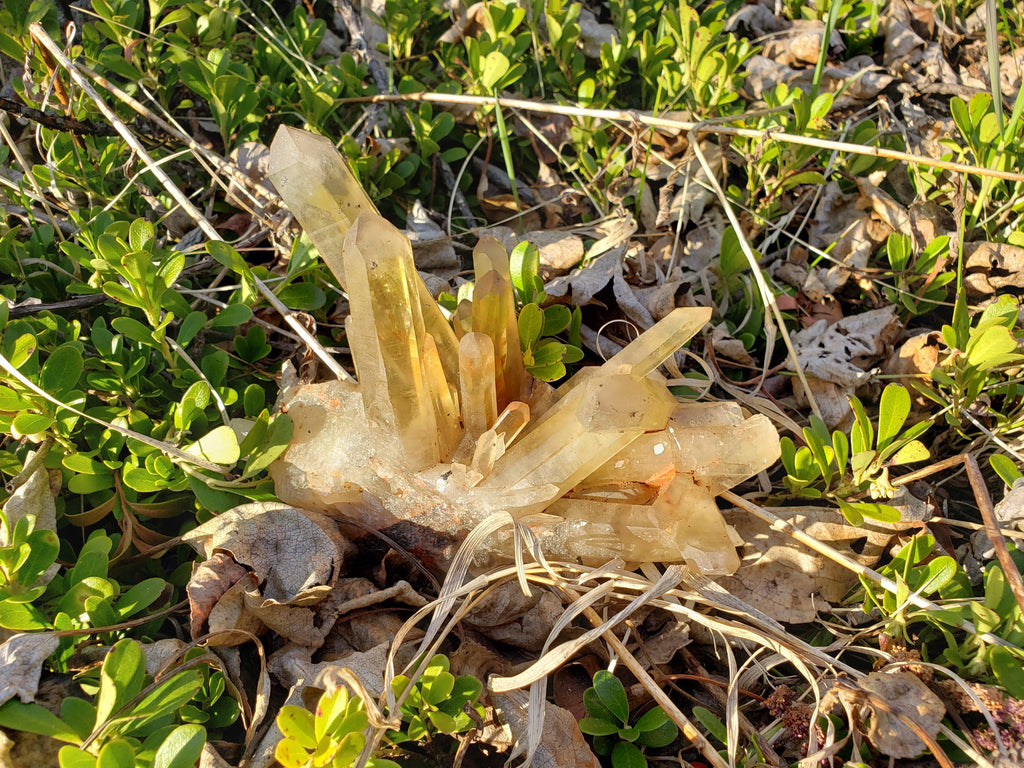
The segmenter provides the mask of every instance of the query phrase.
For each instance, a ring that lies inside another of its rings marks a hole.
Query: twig
[[[40,110],[6,98],[0,97],[0,110],[22,117],[54,130],[71,132],[81,135],[104,137],[117,135],[114,129],[108,126],[90,121],[85,122],[56,113]]]
[[[1004,536],[996,519],[992,500],[976,460],[972,454],[964,453],[935,463],[930,466],[903,476],[892,481],[892,485],[905,485],[911,482],[959,465],[964,467],[982,518],[984,530],[992,543],[997,558],[1019,607],[1024,611],[1024,581],[1008,550]]]
[[[757,139],[763,141],[771,140],[911,163],[961,173],[967,173],[1013,181],[1024,182],[1024,174],[932,158],[907,152],[793,134],[780,131],[743,128],[720,125],[706,126],[702,123],[659,117],[645,112],[595,109],[530,101],[521,99],[498,98],[497,105],[547,114],[558,114],[577,117],[604,119],[613,122],[623,121],[628,123],[637,122],[648,126],[682,132],[697,129],[701,132]],[[414,101],[481,106],[495,106],[495,98],[428,92],[424,93],[380,95],[337,99],[342,103],[372,103]]]
[[[1024,581],[1019,570],[1011,557],[995,516],[992,500],[977,462],[972,454],[962,454],[963,463],[984,523],[986,532],[993,545],[997,559],[1002,567],[1004,574],[1019,607],[1024,613]]]
[[[93,100],[97,107],[111,123],[126,142],[145,163],[171,196],[196,223],[211,241],[225,241],[212,225],[159,166],[155,165],[144,147],[99,95],[88,80],[83,77],[74,63],[69,60],[49,36],[39,22],[34,22],[29,26],[31,37],[49,51],[81,89]],[[258,278],[253,276],[254,284],[264,297],[311,349],[339,379],[348,380],[353,379],[323,348],[319,342],[298,320],[290,309]]]

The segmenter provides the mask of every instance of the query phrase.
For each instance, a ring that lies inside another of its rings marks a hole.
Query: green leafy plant
[[[0,726],[48,736],[67,743],[59,752],[60,768],[117,768],[142,764],[158,768],[190,768],[197,763],[207,736],[205,727],[192,723],[179,724],[179,709],[188,704],[204,687],[206,662],[195,661],[161,681],[147,682],[144,653],[138,643],[127,639],[117,642],[104,659],[93,701],[72,696],[62,700],[59,716],[38,705],[12,700],[0,707]]]
[[[594,674],[593,686],[585,691],[583,699],[589,716],[579,721],[579,727],[583,733],[594,737],[594,751],[600,755],[610,755],[613,768],[645,768],[648,764],[644,749],[666,747],[676,740],[678,728],[660,706],[649,710],[629,724],[631,720],[627,695],[623,685],[616,676],[606,670],[600,670]]]
[[[34,530],[36,519],[34,515],[25,515],[12,526],[4,512],[0,510],[0,563],[0,604],[23,605],[33,602],[46,591],[45,585],[38,585],[39,578],[55,563],[59,550],[59,540],[54,530]],[[0,606],[0,617],[9,612]]]
[[[929,648],[935,648],[935,661],[975,679],[999,682],[1013,698],[1024,698],[1023,654],[1017,650],[1024,641],[1024,618],[1001,567],[993,562],[986,567],[980,595],[974,596],[968,576],[951,556],[936,553],[936,541],[930,534],[917,534],[879,571],[894,580],[898,586],[896,594],[883,590],[862,576],[864,611],[878,610],[886,620],[886,633],[922,649],[927,661]],[[962,635],[957,629],[964,620],[973,622],[979,633],[990,633],[1008,642],[1009,646],[995,645],[973,634]],[[907,601],[912,593],[940,602],[940,610],[922,610]],[[1024,553],[1013,550],[1010,555],[1019,571],[1024,566]],[[910,631],[912,625],[917,625],[913,636]]]
[[[567,306],[556,304],[540,308],[547,297],[543,290],[543,281],[539,275],[539,251],[535,245],[523,240],[510,253],[510,265],[512,280],[520,307],[518,321],[519,334],[525,367],[530,374],[543,381],[554,381],[566,375],[566,367],[583,359],[580,331],[582,315],[578,307],[570,311]],[[567,332],[568,344],[554,337]]]
[[[931,241],[920,254],[914,256],[912,239],[907,234],[893,233],[887,239],[885,247],[886,258],[893,273],[894,287],[883,289],[886,299],[901,308],[904,316],[911,317],[932,311],[946,298],[949,284],[956,280],[955,272],[943,270],[949,249],[949,237],[944,234]]]
[[[357,696],[350,695],[347,689],[340,687],[323,694],[318,702],[315,714],[302,707],[287,704],[280,709],[276,721],[284,737],[275,747],[275,758],[285,768],[308,768],[323,766],[334,768],[346,768],[354,763],[365,745],[365,730],[369,722],[364,702]],[[370,768],[397,768],[397,764],[390,760],[373,757],[365,764]]]
[[[1024,360],[1016,331],[1019,305],[1011,296],[1000,296],[986,307],[974,323],[969,319],[965,296],[959,292],[951,324],[942,326],[942,336],[949,350],[931,373],[932,383],[915,382],[911,385],[923,395],[944,408],[944,419],[965,438],[973,431],[968,413],[983,395],[991,401],[1000,400],[1002,407],[989,408],[993,422],[990,429],[997,434],[1020,430],[1022,407],[1016,383],[1006,380],[1002,372],[1019,366]]]
[[[807,498],[827,498],[835,502],[851,524],[860,525],[865,517],[891,522],[899,519],[899,512],[891,505],[855,500],[869,493],[873,499],[894,497],[895,491],[888,479],[888,468],[928,459],[929,451],[918,439],[930,426],[930,422],[924,421],[903,429],[910,411],[910,395],[904,387],[892,383],[884,389],[880,400],[877,432],[859,399],[851,397],[854,420],[850,435],[838,430],[830,433],[819,417],[811,416],[809,427],[803,429],[806,444],[798,448],[788,436],[781,439],[782,461],[787,473],[784,483],[791,496]]]
[[[450,662],[446,656],[439,654],[431,658],[421,675],[414,682],[404,675],[397,675],[392,682],[392,690],[396,697],[405,697],[400,709],[404,727],[398,731],[389,731],[387,735],[391,742],[398,745],[412,741],[429,741],[434,734],[441,733],[452,735],[470,730],[483,720],[484,710],[477,702],[482,692],[482,682],[470,675],[455,677],[450,671]],[[467,709],[476,714],[475,719]]]

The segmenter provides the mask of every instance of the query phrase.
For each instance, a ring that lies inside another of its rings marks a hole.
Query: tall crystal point
[[[420,298],[421,281],[415,269],[409,240],[397,229],[377,214],[363,213],[358,217],[346,236],[343,253],[351,310],[349,344],[356,366],[368,418],[394,430],[405,450],[407,462],[414,469],[423,469],[447,459],[451,439],[459,427],[449,384],[439,357],[440,344],[428,344]]]
[[[345,279],[341,252],[345,234],[362,211],[377,212],[375,207],[343,158],[328,138],[286,126],[280,126],[271,145],[268,175],[280,195],[312,241],[331,270],[344,286]]]

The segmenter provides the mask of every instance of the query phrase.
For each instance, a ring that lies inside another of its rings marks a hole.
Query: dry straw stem
[[[63,68],[67,70],[73,81],[93,100],[97,107],[172,197],[193,220],[210,240],[225,242],[218,232],[185,195],[153,160],[135,136],[103,100],[92,85],[79,71],[76,65],[67,58],[38,22],[33,22],[29,27],[32,38],[45,48]],[[253,276],[256,287],[292,329],[326,365],[336,377],[343,380],[352,378],[323,348],[318,341],[295,316],[261,280]]]
[[[769,129],[761,130],[665,118],[639,111],[594,109],[517,99],[486,97],[426,92],[424,93],[383,95],[337,99],[341,103],[365,103],[417,101],[478,106],[496,106],[535,112],[576,117],[604,119],[614,123],[623,122],[682,132],[695,131],[757,139],[762,141],[773,140],[831,150],[894,160],[946,170],[1019,182],[1024,182],[1024,174],[931,158],[921,155],[882,148],[804,136]]]

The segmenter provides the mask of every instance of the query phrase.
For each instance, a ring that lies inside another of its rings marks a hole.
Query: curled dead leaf
[[[209,560],[219,550],[231,553],[235,561],[249,566],[263,586],[263,597],[280,603],[298,605],[319,602],[329,593],[330,586],[340,575],[344,561],[355,552],[355,548],[340,534],[334,521],[324,515],[272,502],[257,502],[236,507],[202,524],[181,538]]]
[[[908,671],[883,672],[879,671],[870,674],[859,681],[859,686],[872,695],[863,700],[857,696],[858,713],[862,722],[867,724],[867,737],[873,746],[884,754],[899,759],[908,759],[918,756],[928,747],[913,728],[912,722],[931,738],[935,737],[946,710],[941,700],[915,675]]]

